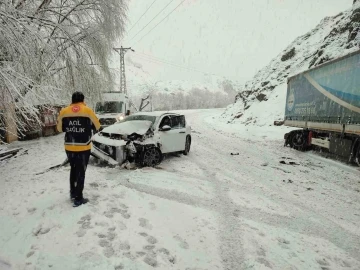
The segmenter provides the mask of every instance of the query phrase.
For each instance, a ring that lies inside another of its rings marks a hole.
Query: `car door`
[[[169,125],[171,128],[171,119],[170,115],[165,115],[160,119],[158,128],[160,140],[161,148],[162,153],[167,153],[174,152],[174,138],[173,136],[175,131],[171,129],[171,130],[166,131],[162,131],[162,127],[166,125]]]
[[[180,151],[184,151],[185,148],[186,136],[185,117],[182,115],[173,115],[175,116],[171,117],[172,128],[173,134],[172,132],[173,140],[173,151],[175,152]]]

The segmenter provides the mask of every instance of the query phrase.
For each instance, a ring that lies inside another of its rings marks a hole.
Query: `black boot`
[[[82,198],[84,199],[77,200],[75,199],[73,203],[73,207],[77,207],[83,204],[85,204],[90,201],[86,198]]]

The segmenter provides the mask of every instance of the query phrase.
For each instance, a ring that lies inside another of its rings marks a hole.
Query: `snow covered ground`
[[[225,269],[360,269],[360,190],[359,169],[321,157],[311,152],[304,153],[283,147],[283,133],[288,130],[284,127],[271,127],[267,125],[258,130],[254,127],[221,123],[216,122],[222,110],[186,111],[187,118],[193,129],[193,146],[189,156],[170,156],[157,168],[146,168],[130,171],[98,165],[92,160],[88,168],[85,187],[85,193],[90,200],[89,204],[76,208],[72,207],[68,197],[69,167],[36,175],[49,167],[62,162],[65,157],[62,144],[63,135],[25,142],[13,143],[10,147],[23,147],[28,153],[0,163],[0,269],[186,269],[190,270]],[[299,165],[287,165],[291,161]]]

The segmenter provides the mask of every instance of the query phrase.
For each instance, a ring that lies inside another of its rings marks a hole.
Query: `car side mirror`
[[[130,114],[130,110],[127,110],[126,112],[126,116],[129,116]]]
[[[160,131],[167,131],[171,130],[171,127],[168,125],[166,125],[162,127],[161,126]]]

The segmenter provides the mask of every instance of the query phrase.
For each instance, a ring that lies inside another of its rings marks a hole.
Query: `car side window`
[[[161,121],[159,127],[161,128],[167,125],[171,127],[171,120],[169,116],[165,116]]]
[[[186,123],[185,116],[183,115],[181,116],[180,117],[180,126],[181,128],[185,128],[186,127]]]
[[[174,129],[180,129],[185,127],[185,117],[183,116],[175,116],[171,118],[172,122],[172,126],[170,126]]]
[[[180,127],[178,126],[179,124],[179,120],[177,116],[173,116],[172,119],[172,127],[171,125],[172,129],[176,129]]]

